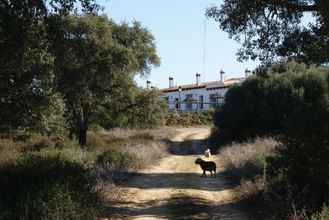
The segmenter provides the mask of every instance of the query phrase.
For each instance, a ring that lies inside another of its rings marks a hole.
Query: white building
[[[242,82],[245,78],[232,78],[224,80],[223,76],[225,72],[221,71],[220,74],[220,80],[218,81],[205,82],[203,83],[200,81],[201,75],[197,73],[196,76],[196,80],[195,84],[182,85],[178,86],[174,86],[174,78],[169,76],[169,88],[159,90],[163,93],[162,98],[166,100],[168,104],[169,110],[194,111],[207,110],[213,107],[219,106],[224,103],[224,98],[228,88],[235,84]],[[246,78],[251,71],[246,70]]]

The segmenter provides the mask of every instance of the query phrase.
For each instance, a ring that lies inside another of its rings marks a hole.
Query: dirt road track
[[[233,198],[232,194],[234,186],[228,183],[224,176],[220,176],[221,167],[219,158],[213,155],[211,159],[216,161],[219,168],[219,174],[216,179],[210,177],[206,178],[202,177],[200,168],[194,164],[195,159],[201,156],[196,154],[177,154],[173,153],[162,159],[157,165],[141,171],[130,181],[117,189],[124,193],[119,200],[115,198],[108,198],[108,210],[109,219],[210,219],[249,219],[246,215],[238,210],[232,203]],[[203,140],[209,135],[210,128],[184,128],[177,129],[177,133],[171,140],[177,151],[177,147],[190,147],[183,144],[185,143],[197,147],[202,148],[204,144]]]

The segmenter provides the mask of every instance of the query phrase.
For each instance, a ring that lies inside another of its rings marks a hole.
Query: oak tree
[[[247,0],[224,0],[221,6],[208,8],[206,13],[208,17],[212,18],[218,22],[221,29],[229,33],[230,37],[240,42],[242,46],[237,55],[240,60],[253,59],[258,59],[264,62],[272,61],[284,57],[292,58],[309,63],[317,63],[321,64],[329,62],[329,1],[325,0],[257,0],[253,1]],[[310,22],[306,25],[306,21]]]
[[[1,123],[0,128],[3,131],[8,131],[20,128],[29,128],[41,118],[43,112],[48,108],[52,94],[52,85],[54,77],[54,56],[50,51],[51,45],[48,39],[48,20],[50,16],[62,16],[73,13],[78,7],[84,11],[96,12],[98,7],[93,0],[1,0],[0,3],[0,105],[0,119]]]
[[[138,23],[134,23],[131,27],[127,24],[117,24],[103,16],[87,15],[82,16],[69,16],[62,20],[55,17],[54,23],[58,28],[61,24],[62,28],[61,32],[54,28],[54,46],[56,77],[58,91],[61,92],[64,98],[68,112],[69,122],[71,129],[71,135],[75,135],[82,146],[86,145],[87,131],[90,125],[96,118],[99,108],[104,107],[111,108],[107,104],[114,98],[115,92],[120,85],[118,82],[122,82],[125,78],[129,81],[137,74],[144,74],[148,72],[153,65],[159,65],[159,59],[156,52],[153,36],[144,28]],[[126,100],[118,100],[124,103]]]

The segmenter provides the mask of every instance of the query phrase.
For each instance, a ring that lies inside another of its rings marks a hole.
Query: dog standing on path
[[[206,171],[210,171],[211,175],[215,177],[216,175],[216,163],[212,161],[205,161],[200,158],[197,158],[195,162],[195,164],[199,164],[203,171],[203,176],[207,177],[206,176]]]

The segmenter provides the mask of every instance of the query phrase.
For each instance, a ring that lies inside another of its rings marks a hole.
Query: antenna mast
[[[206,73],[206,48],[207,32],[207,21],[205,16],[204,20],[203,31],[203,56],[202,54],[203,64],[202,68],[203,74],[202,72],[203,77],[203,81],[205,81]]]

